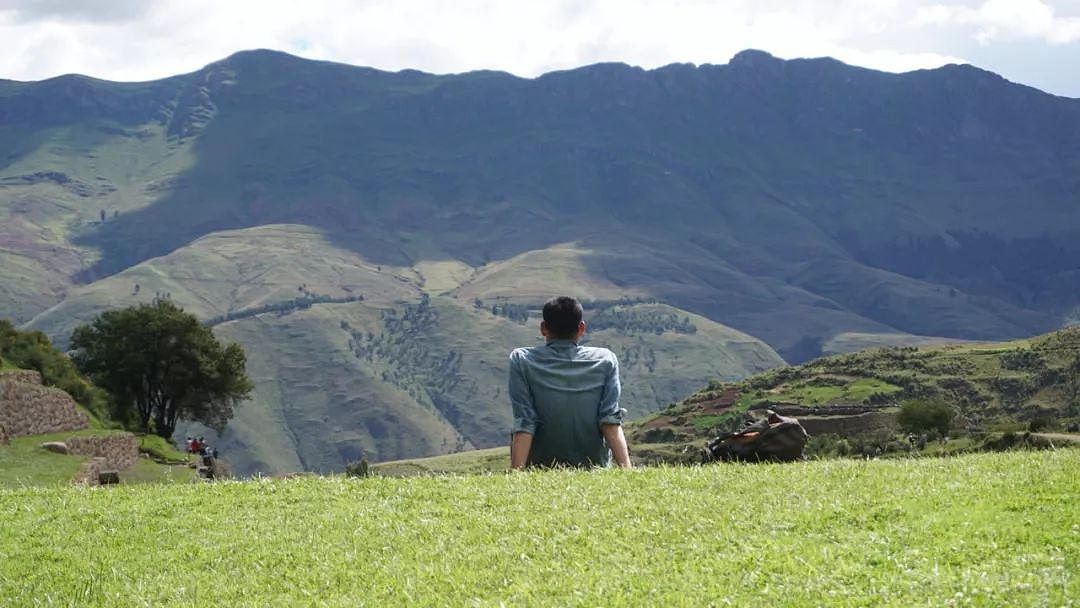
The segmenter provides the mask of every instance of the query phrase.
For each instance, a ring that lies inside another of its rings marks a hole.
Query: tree
[[[1078,353],[1066,369],[1067,382],[1066,380],[1066,389],[1067,411],[1070,416],[1075,416],[1080,415],[1080,353]]]
[[[902,403],[897,419],[898,423],[904,431],[918,433],[931,430],[937,430],[941,435],[946,435],[956,414],[955,410],[941,399],[912,399]]]
[[[220,431],[232,417],[234,408],[249,395],[253,387],[245,371],[246,359],[243,349],[237,344],[222,345],[199,319],[167,300],[158,299],[151,303],[102,313],[89,324],[75,329],[71,342],[75,364],[99,385],[112,393],[115,400],[114,415],[122,419],[136,422],[144,432],[153,432],[167,439],[171,438],[179,418],[198,421]]]

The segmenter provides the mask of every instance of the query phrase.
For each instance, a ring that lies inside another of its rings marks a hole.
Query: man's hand
[[[513,435],[511,447],[511,470],[522,470],[526,463],[530,452],[533,439],[533,435],[525,432],[518,432]]]
[[[620,468],[628,469],[632,468],[627,445],[622,426],[618,424],[606,424],[601,426],[602,433],[608,445],[611,449],[616,462]]]

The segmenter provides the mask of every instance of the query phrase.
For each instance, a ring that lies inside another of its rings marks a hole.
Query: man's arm
[[[622,468],[631,468],[627,445],[621,424],[626,410],[620,407],[621,385],[618,360],[612,352],[611,357],[611,367],[608,372],[598,411],[598,422],[601,431],[618,465]]]
[[[620,468],[629,469],[633,467],[629,457],[628,448],[621,424],[605,424],[601,426],[601,430],[606,441],[612,452],[617,464]]]
[[[508,392],[511,402],[512,411],[514,419],[512,431],[511,454],[511,469],[522,469],[527,461],[536,429],[538,417],[533,402],[531,391],[524,373],[521,367],[520,354],[516,351],[511,354],[509,364]]]
[[[511,451],[511,469],[518,470],[523,469],[528,458],[533,439],[533,434],[525,432],[517,432],[512,436]]]

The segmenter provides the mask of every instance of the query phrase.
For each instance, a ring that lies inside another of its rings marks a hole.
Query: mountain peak
[[[756,49],[746,49],[735,54],[729,62],[729,65],[745,65],[749,66],[770,65],[784,61],[767,52]]]

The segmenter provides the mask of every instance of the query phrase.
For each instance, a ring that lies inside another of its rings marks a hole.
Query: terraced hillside
[[[668,448],[699,445],[706,438],[739,425],[745,412],[767,408],[797,416],[811,434],[856,435],[895,427],[894,414],[901,399],[939,397],[955,407],[961,417],[955,423],[962,428],[1024,425],[1039,418],[1059,425],[1080,421],[1080,326],[1026,340],[999,343],[890,347],[822,358],[798,366],[776,369],[738,382],[715,382],[679,403],[634,424],[630,436],[640,444],[668,444]]]
[[[422,265],[419,269],[374,264],[339,246],[315,229],[284,224],[217,234],[82,288],[64,302],[31,321],[63,345],[73,328],[103,311],[165,296],[213,324],[218,336],[246,347],[249,372],[256,384],[253,398],[240,409],[219,443],[210,429],[181,429],[215,438],[238,473],[341,470],[345,464],[362,456],[380,460],[432,455],[503,444],[509,424],[509,407],[505,396],[506,356],[513,347],[538,343],[538,300],[487,298],[457,290],[484,281],[490,273],[445,265]],[[587,319],[594,328],[587,339],[614,348],[623,363],[627,408],[641,416],[679,399],[710,378],[740,378],[784,363],[773,350],[758,340],[697,315],[648,300],[614,300],[591,304]],[[573,280],[550,279],[546,285],[569,288]],[[517,273],[539,284],[540,269],[531,274]]]
[[[364,456],[377,461],[504,445],[511,418],[505,392],[507,355],[513,347],[538,343],[536,310],[527,320],[510,320],[487,307],[444,297],[421,296],[419,300],[378,307],[365,302],[318,305],[283,316],[271,314],[225,323],[215,329],[219,336],[249,346],[248,366],[256,387],[251,403],[239,408],[223,439],[223,446],[238,471],[340,470],[346,463]],[[602,330],[589,333],[589,342],[614,348],[623,363],[626,407],[639,416],[680,398],[707,377],[739,378],[783,363],[780,357],[760,342],[704,319],[663,305],[642,303],[611,306],[645,316],[657,310],[693,321],[695,332]]]

